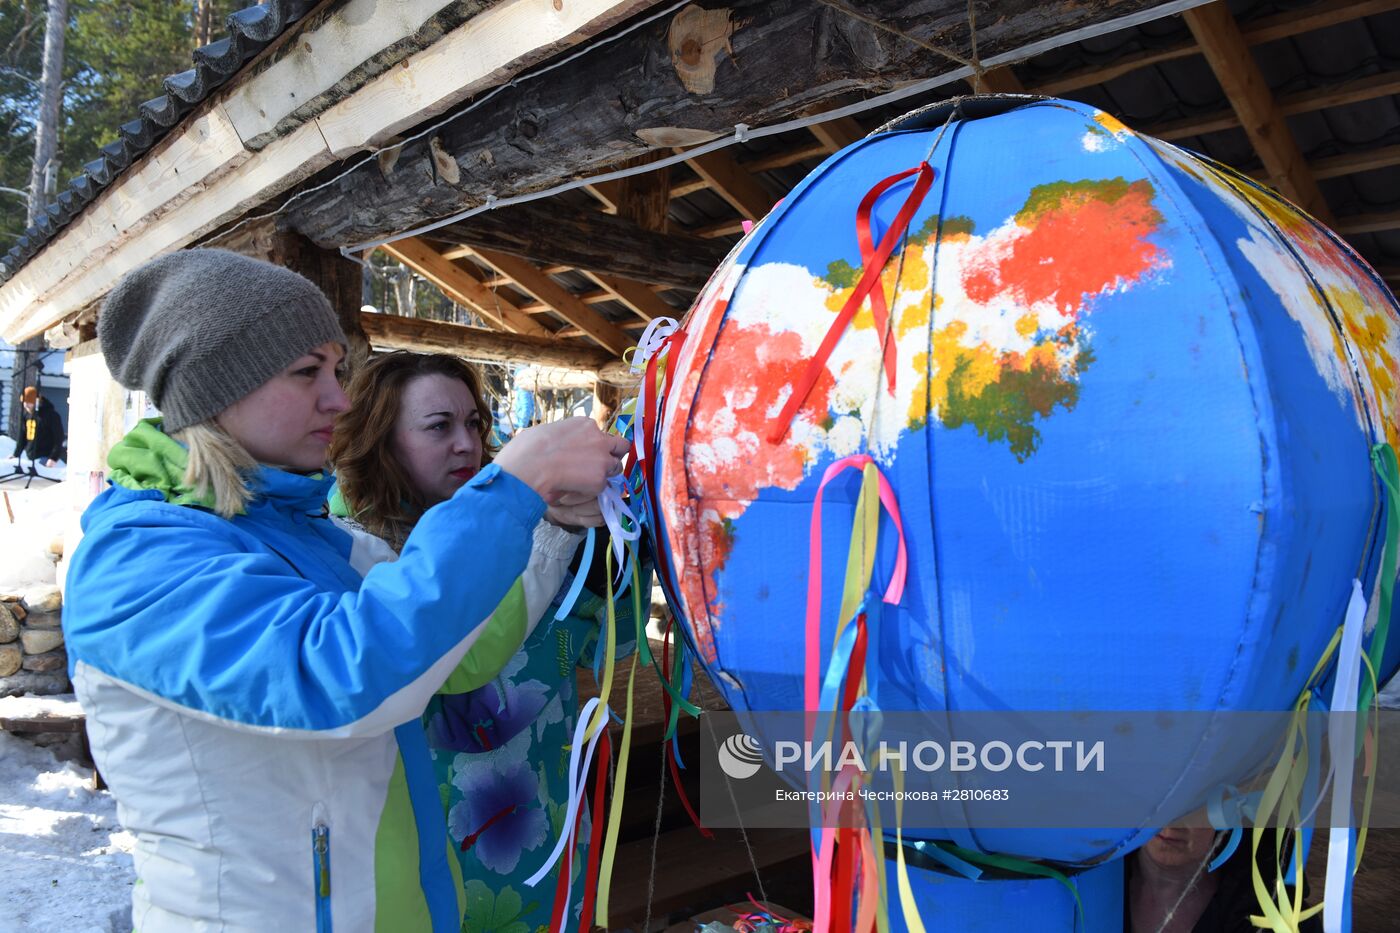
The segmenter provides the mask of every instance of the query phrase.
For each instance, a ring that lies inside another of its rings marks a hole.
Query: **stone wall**
[[[19,593],[0,593],[0,697],[29,694],[48,695],[70,692],[71,687],[67,674],[67,659],[61,622],[62,597],[56,585],[33,586]]]

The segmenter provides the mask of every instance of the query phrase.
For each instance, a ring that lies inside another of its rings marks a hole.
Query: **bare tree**
[[[67,21],[67,0],[48,0],[41,82],[40,105],[35,136],[35,154],[31,168],[28,222],[32,225],[47,205],[49,188],[57,183],[57,166],[56,162],[58,127],[62,96],[64,47]]]
[[[212,42],[215,25],[214,0],[194,0],[193,24],[194,44],[196,48],[202,47]]]

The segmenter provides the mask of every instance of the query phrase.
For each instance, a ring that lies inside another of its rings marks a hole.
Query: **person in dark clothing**
[[[1224,836],[1209,828],[1167,827],[1125,859],[1125,932],[1130,933],[1253,933],[1257,929],[1248,917],[1261,912],[1253,888],[1248,841],[1241,845],[1214,873],[1205,868],[1218,851]],[[1276,869],[1265,864],[1264,851],[1272,852],[1272,830],[1265,836],[1269,843],[1260,850],[1261,875],[1271,890]],[[1302,933],[1321,933],[1320,917],[1314,915],[1300,925]]]
[[[26,386],[22,392],[23,414],[21,419],[19,435],[13,455],[17,459],[26,452],[30,460],[36,463],[43,460],[45,467],[54,467],[61,458],[64,434],[62,421],[50,402],[41,396],[34,386]]]

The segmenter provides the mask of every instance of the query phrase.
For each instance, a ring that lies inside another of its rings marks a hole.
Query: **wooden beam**
[[[857,121],[850,117],[843,117],[835,120],[814,124],[807,127],[810,134],[816,138],[827,152],[836,152],[863,138],[866,134]],[[741,162],[741,167],[753,169]]]
[[[1026,88],[1009,65],[986,70],[981,76],[984,90],[990,93],[1015,94],[1026,93]]]
[[[613,359],[608,353],[589,343],[570,342],[557,336],[539,337],[506,334],[486,329],[424,319],[368,312],[361,312],[360,323],[372,346],[379,349],[409,350],[416,352],[444,352],[479,361],[533,364],[546,367],[578,370],[593,373],[603,369]]]
[[[504,286],[510,286],[514,283],[508,277],[497,274],[491,273],[483,281],[488,287],[493,288]],[[541,265],[542,271],[548,275],[555,275],[574,270],[573,266],[554,263]],[[475,251],[471,246],[452,247],[443,254],[452,253],[456,254],[455,258],[466,258],[475,256]]]
[[[591,272],[586,274],[604,288],[609,295],[614,297],[635,312],[646,322],[659,317],[677,317],[681,312],[671,306],[657,295],[650,287],[634,281],[604,274]]]
[[[1281,96],[1277,100],[1279,109],[1287,116],[1330,108],[1400,93],[1400,72],[1387,72],[1349,81]],[[1142,128],[1144,133],[1161,139],[1172,140],[1238,127],[1239,119],[1232,109],[1201,116],[1196,116]]]
[[[477,249],[477,255],[503,275],[509,276],[519,287],[553,308],[562,318],[584,331],[586,335],[619,358],[633,342],[626,334],[605,318],[553,280],[538,267],[521,258],[495,250]]]
[[[926,0],[914,13],[905,0],[861,0],[860,10],[871,19],[890,23],[915,41],[894,41],[885,30],[811,0],[734,0],[706,11],[727,19],[730,53],[716,57],[713,93],[695,93],[686,86],[687,69],[667,72],[670,29],[676,17],[691,15],[695,6],[661,17],[475,106],[469,119],[447,121],[436,134],[404,142],[394,172],[386,179],[372,162],[331,184],[306,192],[285,217],[291,226],[326,244],[353,245],[412,227],[426,217],[442,217],[481,204],[600,173],[621,160],[645,154],[668,140],[711,138],[732,132],[735,125],[764,126],[847,99],[853,86],[874,93],[922,80],[954,82],[961,70],[955,61],[929,53],[922,43],[945,41],[946,23],[966,19],[966,0]],[[1068,4],[1019,3],[999,8],[995,27],[978,46],[984,58],[1013,60],[1073,37],[1079,41],[1110,30],[1121,18],[1163,6],[1163,0],[1086,0]],[[772,194],[746,198],[747,213],[760,217],[772,206]],[[458,179],[446,184],[435,167],[445,154],[458,164]],[[645,107],[619,105],[619,101],[645,101]]]
[[[1243,25],[1242,29],[1245,42],[1251,46],[1257,45],[1400,8],[1399,0],[1327,0],[1309,7],[1265,17]],[[1196,42],[1181,42],[1159,49],[1128,54],[1107,65],[1092,66],[1037,84],[1031,92],[1053,96],[1060,96],[1097,84],[1105,83],[1124,74],[1148,66],[1189,57],[1199,52]]]
[[[641,229],[657,233],[666,233],[669,223],[669,188],[671,167],[667,166],[618,180],[615,192],[615,212],[619,217],[635,224]],[[649,164],[664,156],[664,150],[632,161],[632,167]]]
[[[597,289],[588,292],[580,293],[576,295],[579,300],[590,305],[609,302],[618,300],[614,294],[602,289]],[[544,313],[555,313],[553,308],[539,301],[530,301],[520,305],[521,310],[534,315]],[[503,282],[511,281],[502,276],[493,277]],[[548,274],[548,270],[542,270]]]
[[[1395,211],[1367,213],[1344,216],[1338,219],[1332,226],[1335,231],[1345,237],[1359,234],[1383,232],[1400,228],[1400,210]]]
[[[382,249],[417,273],[430,281],[455,301],[473,310],[497,326],[511,333],[548,337],[550,332],[507,298],[488,288],[465,268],[446,259],[427,242],[417,237],[409,237],[384,245]]]
[[[624,218],[598,213],[568,212],[553,206],[529,204],[487,212],[464,222],[441,228],[431,234],[436,239],[505,253],[529,260],[537,265],[547,264],[607,273],[638,281],[695,290],[702,286],[725,255],[724,247],[681,234],[667,235],[644,230]]]
[[[728,219],[714,222],[700,226],[689,231],[692,235],[702,238],[711,239],[742,234],[743,232],[742,221],[735,219]]]
[[[1400,145],[1391,145],[1330,157],[1313,161],[1310,166],[1315,177],[1321,179],[1345,176],[1400,164]]]
[[[764,189],[754,176],[738,163],[730,153],[723,149],[688,158],[686,162],[709,186],[745,218],[756,221],[765,216],[772,207],[776,199]]]
[[[1331,212],[1307,165],[1235,20],[1224,0],[1185,11],[1182,15],[1241,122],[1242,126],[1270,176],[1283,194],[1325,223],[1330,223]]]
[[[804,145],[796,145],[792,147],[773,151],[757,157],[740,160],[740,165],[752,174],[786,167],[810,160],[819,159],[834,151],[823,142],[814,142]],[[676,198],[709,188],[709,184],[702,178],[698,178],[671,183],[670,198]]]
[[[604,209],[604,213],[616,214],[618,203],[621,199],[620,188],[622,183],[616,179],[612,181],[598,182],[583,186],[584,190],[596,199]]]
[[[268,255],[262,258],[297,272],[311,281],[326,295],[335,311],[348,340],[349,347],[345,364],[347,375],[351,376],[368,358],[369,344],[359,322],[362,299],[363,269],[359,264],[336,251],[323,249],[299,234],[285,232],[275,234],[270,241]]]

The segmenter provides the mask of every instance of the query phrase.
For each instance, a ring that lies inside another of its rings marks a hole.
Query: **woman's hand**
[[[598,527],[604,524],[601,508],[597,496],[588,496],[580,494],[566,494],[555,503],[547,508],[544,518],[552,524],[570,531],[579,531],[589,527]]]
[[[522,430],[511,439],[493,460],[498,466],[530,486],[550,505],[561,505],[566,501],[577,503],[580,497],[596,497],[607,484],[608,478],[621,472],[621,459],[631,446],[625,438],[602,432],[590,418],[580,416]]]

